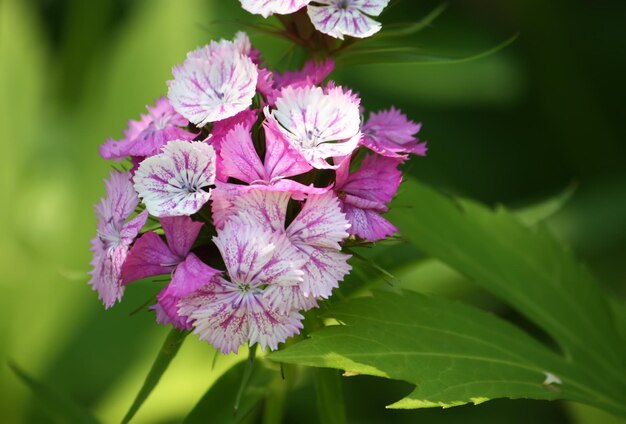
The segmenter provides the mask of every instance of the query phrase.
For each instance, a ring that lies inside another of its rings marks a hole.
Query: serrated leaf
[[[34,379],[14,363],[10,362],[9,366],[18,378],[31,389],[38,400],[40,405],[46,409],[50,416],[62,422],[90,424],[95,424],[99,421],[85,409],[67,397],[57,392],[47,385]]]
[[[364,374],[406,381],[417,385],[415,390],[403,399],[391,405],[390,408],[452,407],[468,403],[479,403],[496,398],[567,399],[590,403],[617,412],[625,413],[624,408],[615,394],[601,394],[589,385],[584,374],[574,366],[513,325],[493,315],[460,303],[410,292],[394,293],[378,292],[372,297],[354,299],[335,306],[332,311],[333,317],[345,324],[325,328],[311,334],[310,338],[268,356],[275,361],[341,369],[351,374]]]
[[[615,388],[626,389],[624,382],[615,381],[614,374],[625,370],[623,346],[619,342],[608,303],[598,283],[588,269],[577,263],[570,252],[562,247],[543,227],[529,229],[501,206],[494,211],[468,199],[460,202],[440,194],[416,181],[407,181],[405,188],[415,200],[412,208],[394,211],[390,219],[400,227],[403,235],[422,251],[444,262],[516,308],[552,336],[564,352],[565,356],[580,361],[581,365],[607,374]]]
[[[251,375],[245,389],[242,393],[236,413],[234,409],[240,386],[243,379],[248,360],[241,362],[234,366],[218,379],[210,388],[185,419],[183,424],[205,423],[210,422],[221,423],[238,423],[248,416],[253,409],[263,400],[267,393],[267,388],[270,382],[278,376],[278,372],[267,368],[262,361],[257,359],[254,364]]]

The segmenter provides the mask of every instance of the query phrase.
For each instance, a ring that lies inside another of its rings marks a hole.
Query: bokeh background
[[[89,259],[88,242],[95,232],[92,206],[102,194],[109,164],[97,157],[97,147],[107,136],[120,137],[128,119],[136,119],[154,99],[165,92],[172,66],[182,61],[186,52],[217,37],[230,37],[251,20],[234,0],[0,0],[0,139],[2,143],[0,236],[0,414],[2,423],[50,423],[46,410],[6,366],[9,360],[92,411],[105,423],[119,422],[142,381],[167,331],[147,311],[129,314],[160,289],[157,284],[138,284],[128,290],[123,303],[106,312],[86,283]],[[578,188],[569,202],[547,222],[556,235],[584,259],[614,296],[624,297],[626,285],[626,83],[626,34],[624,1],[466,0],[450,2],[446,13],[427,29],[412,37],[416,47],[457,58],[486,50],[519,32],[519,39],[505,50],[481,60],[454,65],[362,65],[339,70],[333,77],[359,91],[368,110],[377,110],[393,104],[423,124],[422,137],[430,142],[429,157],[415,159],[408,172],[442,190],[516,208],[553,196],[575,183]],[[411,390],[407,384],[358,376],[344,381],[350,423],[407,422],[609,423],[618,421],[595,410],[563,402],[497,401],[446,410],[388,411],[383,407]],[[240,357],[220,357],[212,370],[213,349],[190,336],[160,384],[136,417],[136,423],[178,423],[220,374]],[[405,257],[397,261],[382,248],[379,260],[409,288],[470,300],[519,322],[520,318],[458,275],[444,270],[422,269],[420,264]],[[317,422],[313,389],[304,380],[288,397],[285,422]],[[395,1],[381,19],[385,23],[416,21],[439,4],[431,0]],[[283,55],[286,45],[261,34],[251,33],[253,42],[274,65]]]

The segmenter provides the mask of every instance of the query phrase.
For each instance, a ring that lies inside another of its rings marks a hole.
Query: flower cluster
[[[240,0],[242,7],[249,12],[267,17],[274,14],[283,15],[294,13],[306,7],[308,16],[316,30],[335,38],[342,39],[346,36],[361,38],[370,37],[381,29],[380,23],[371,18],[379,16],[390,0]]]
[[[99,150],[105,159],[130,160],[130,171],[113,171],[106,183],[106,195],[96,207],[98,222],[97,236],[92,240],[93,259],[90,283],[107,308],[121,299],[126,285],[147,277],[170,274],[171,280],[157,296],[154,308],[158,322],[193,331],[223,352],[236,352],[244,342],[274,349],[302,328],[302,312],[316,307],[319,300],[328,298],[351,269],[345,247],[346,241],[373,242],[390,236],[398,230],[383,216],[402,179],[399,167],[411,154],[425,155],[426,145],[414,138],[420,127],[394,108],[373,114],[363,123],[359,97],[350,90],[326,81],[334,66],[331,60],[307,63],[302,70],[276,74],[261,66],[260,53],[252,48],[247,36],[240,32],[233,41],[222,40],[190,52],[183,64],[174,67],[167,97],[160,98],[139,121],[130,121],[122,140],[107,140]]]

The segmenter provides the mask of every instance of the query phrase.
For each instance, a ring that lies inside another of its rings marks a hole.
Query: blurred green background
[[[168,329],[155,324],[152,313],[129,314],[160,289],[156,285],[138,284],[128,289],[123,303],[106,312],[86,283],[89,259],[88,242],[95,232],[92,206],[103,193],[102,181],[111,165],[98,157],[97,147],[107,136],[120,137],[128,119],[136,119],[154,99],[165,92],[172,66],[182,61],[186,52],[217,37],[230,37],[244,27],[237,21],[255,19],[242,11],[236,0],[0,0],[0,138],[2,142],[2,172],[0,315],[0,411],[2,423],[50,423],[44,409],[6,366],[8,359],[91,410],[104,422],[119,422],[140,385]],[[423,124],[422,138],[429,141],[429,157],[414,159],[408,172],[444,191],[473,197],[485,202],[520,207],[554,195],[573,183],[579,187],[570,202],[547,222],[555,233],[586,261],[610,291],[622,298],[626,289],[626,110],[625,1],[466,0],[449,2],[448,10],[429,28],[414,36],[414,44],[427,51],[462,57],[487,49],[518,32],[521,37],[507,49],[479,61],[452,65],[363,65],[338,70],[334,77],[359,92],[368,111],[395,105]],[[573,404],[503,400],[446,410],[388,411],[383,407],[411,390],[407,384],[364,377],[344,379],[350,422],[525,422],[604,423],[614,419],[593,410]],[[178,423],[220,374],[239,357],[220,357],[212,371],[213,349],[190,336],[160,384],[137,415],[134,423]],[[520,318],[455,274],[405,257],[397,260],[380,248],[379,259],[407,288],[464,298],[516,320]],[[286,422],[316,422],[314,391],[306,381],[287,397]],[[399,0],[380,18],[384,23],[416,21],[439,3],[435,1]],[[286,45],[259,33],[250,36],[271,63],[281,57]],[[359,284],[357,272],[347,284]]]

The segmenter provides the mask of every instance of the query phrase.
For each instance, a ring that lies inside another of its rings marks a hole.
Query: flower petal
[[[174,77],[169,83],[168,97],[175,110],[193,123],[200,127],[210,122],[218,121],[233,116],[249,107],[255,94],[258,75],[257,67],[248,56],[242,55],[232,42],[233,48],[203,49],[196,53],[192,52],[182,65],[175,67],[172,72]]]
[[[419,132],[421,125],[407,119],[405,115],[398,110],[392,107],[389,111],[382,111],[378,113],[372,113],[362,129],[363,135],[361,143],[378,154],[389,157],[400,158],[406,158],[406,153],[410,153],[422,156],[426,155],[427,147],[425,142],[419,143],[417,139],[413,136]]]
[[[358,145],[360,138],[360,123],[359,100],[349,91],[345,92],[341,87],[331,87],[324,92],[320,87],[307,86],[298,88],[288,87],[282,90],[280,97],[276,101],[276,109],[270,113],[269,108],[265,108],[264,112],[268,120],[268,125],[271,129],[282,133],[288,143],[306,159],[313,167],[321,169],[334,169],[338,167],[331,165],[325,160],[333,156],[342,156],[349,155]]]
[[[343,39],[344,35],[359,38],[369,37],[379,31],[381,27],[380,23],[372,19],[366,15],[378,16],[390,1],[388,0],[315,0],[319,6],[309,5],[307,10],[310,18],[316,29],[321,32],[336,38]]]
[[[369,241],[375,241],[383,239],[396,233],[399,230],[377,212],[369,209],[362,209],[349,205],[344,205],[344,211],[351,225],[349,232]]]
[[[210,199],[210,191],[202,190],[214,183],[216,170],[214,148],[203,142],[189,142],[176,140],[168,143],[163,149],[163,153],[146,159],[140,165],[134,176],[135,187],[150,214],[158,217],[190,215],[198,211]]]
[[[284,15],[293,13],[307,5],[312,0],[239,0],[243,8],[250,13],[263,15],[264,19],[273,14],[277,14]]]
[[[222,161],[226,175],[247,183],[257,180],[262,180],[265,175],[265,169],[254,147],[250,131],[240,124],[227,134],[222,144],[221,155]]]
[[[349,224],[345,216],[341,211],[340,203],[336,195],[332,192],[328,192],[322,195],[310,195],[301,210],[287,229],[287,233],[291,241],[296,245],[305,244],[313,246],[341,250],[339,242],[348,236],[347,229],[349,228]]]
[[[130,250],[126,259],[121,269],[121,278],[124,285],[143,278],[170,273],[181,260],[177,255],[173,254],[163,240],[153,230],[145,233],[138,239]]]
[[[181,216],[179,217],[164,217],[159,220],[164,231],[169,247],[172,253],[182,260],[187,256],[193,245],[203,225],[201,222],[194,222],[189,216]]]

